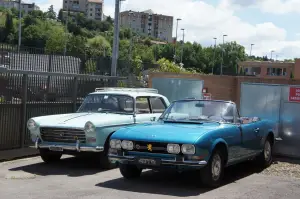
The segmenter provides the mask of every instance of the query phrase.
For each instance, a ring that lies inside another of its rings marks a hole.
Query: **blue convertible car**
[[[199,169],[200,178],[203,183],[212,187],[216,187],[220,185],[224,172],[225,167],[250,159],[255,159],[262,167],[268,167],[272,162],[272,149],[275,142],[273,125],[272,121],[262,120],[258,118],[241,118],[234,102],[209,100],[186,99],[182,100],[174,101],[165,111],[156,122],[145,123],[120,129],[113,134],[110,139],[110,146],[109,155],[110,161],[118,163],[121,174],[126,178],[135,178],[140,176],[142,169],[148,168],[157,170],[166,168],[168,169],[172,168],[177,170],[192,169]]]

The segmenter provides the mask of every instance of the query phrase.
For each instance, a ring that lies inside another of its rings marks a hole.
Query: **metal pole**
[[[114,31],[113,47],[112,54],[111,74],[111,76],[116,76],[116,72],[117,66],[118,57],[119,39],[119,20],[120,4],[120,0],[115,0],[115,8]]]
[[[214,74],[215,58],[216,52],[216,42],[217,38],[213,38],[215,41],[214,49],[213,62],[212,70],[212,74]]]
[[[223,35],[223,42],[222,51],[222,55],[221,68],[220,75],[223,75],[223,64],[224,50],[224,37],[228,35]]]
[[[132,38],[133,40],[132,35],[132,22],[131,24],[132,16],[132,12],[129,12],[129,16],[131,16],[129,18],[130,22],[129,20],[130,31],[131,35],[130,33],[130,41],[129,56],[129,61],[131,61],[132,57],[132,42],[133,44]]]
[[[185,29],[181,29],[183,32],[183,38],[182,43],[181,56],[181,62],[182,64],[183,56],[183,51],[184,43],[185,31],[184,33]]]
[[[272,60],[272,56],[273,52],[276,52],[272,50],[271,53],[271,62]]]
[[[21,30],[22,32],[21,27],[21,20],[22,16],[21,9],[21,0],[19,0],[19,22],[18,26],[19,24],[18,29],[19,29],[18,34],[18,52],[20,52],[21,44]]]
[[[65,28],[66,36],[65,44],[64,49],[64,57],[66,55],[67,47],[67,38],[68,26],[69,12],[69,1],[71,0],[68,0],[67,3],[67,15]]]
[[[178,18],[175,20],[177,20],[176,27],[176,33],[175,40],[174,53],[174,64],[176,61],[176,48],[177,40],[178,28],[178,24],[179,20],[182,20]]]

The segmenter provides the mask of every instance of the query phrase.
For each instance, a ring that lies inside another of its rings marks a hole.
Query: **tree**
[[[63,20],[63,9],[60,9],[58,15],[57,19],[62,22]]]
[[[62,53],[64,49],[66,40],[66,35],[63,29],[64,28],[58,27],[54,27],[50,30],[49,31],[49,36],[46,41],[45,45],[45,49],[47,53]],[[51,30],[51,34],[50,32]]]
[[[46,11],[46,16],[47,18],[55,20],[56,18],[56,12],[54,10],[53,5],[49,5],[51,6],[49,7],[47,13]]]

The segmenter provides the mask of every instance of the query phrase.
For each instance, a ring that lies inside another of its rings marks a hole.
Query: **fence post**
[[[78,77],[74,77],[74,87],[73,87],[74,89],[72,93],[73,93],[72,99],[73,103],[73,112],[76,112],[77,108],[77,101],[78,87]]]
[[[22,79],[22,96],[21,117],[22,117],[21,120],[20,135],[21,145],[20,143],[21,148],[24,148],[25,142],[25,137],[27,125],[26,117],[27,107],[27,98],[28,80],[28,76],[27,74],[23,74]]]

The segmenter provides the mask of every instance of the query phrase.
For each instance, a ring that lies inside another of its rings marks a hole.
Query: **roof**
[[[221,100],[214,100],[200,99],[187,98],[185,99],[175,100],[172,102],[183,101],[208,101],[217,102],[221,102],[235,104],[235,103],[231,101]]]
[[[154,14],[153,10],[149,9],[141,12],[146,13],[152,15]]]
[[[144,96],[159,97],[164,97],[165,99],[165,96],[155,93],[143,92],[127,91],[98,91],[96,92],[90,93],[90,95],[103,94],[113,94],[124,95],[128,95],[135,98],[140,96]]]
[[[8,53],[9,59],[10,59],[10,63],[8,67],[8,69],[17,69],[33,71],[44,72],[49,72],[48,69],[49,70],[50,57],[49,55],[39,54],[33,54],[13,53]],[[70,56],[66,56],[52,55],[51,64],[51,68],[50,72],[54,72],[63,73],[72,73],[79,74],[80,70],[81,61],[80,58],[78,58]]]
[[[103,3],[103,0],[88,0],[88,2],[93,3]]]

